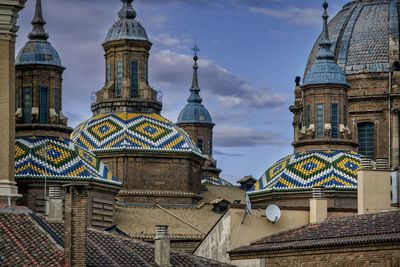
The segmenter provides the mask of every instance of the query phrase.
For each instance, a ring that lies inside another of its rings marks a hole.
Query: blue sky
[[[176,121],[179,113],[186,103],[192,78],[192,50],[195,38],[201,50],[199,54],[199,82],[204,105],[208,108],[216,125],[214,129],[214,157],[223,171],[221,176],[233,182],[247,175],[252,175],[257,178],[274,162],[293,152],[291,144],[293,137],[292,116],[288,109],[293,102],[294,76],[303,76],[305,64],[312,47],[322,28],[322,0],[135,0],[133,5],[137,13],[137,19],[143,24],[153,44],[149,66],[149,80],[152,87],[163,92],[163,116],[172,121]],[[117,13],[121,7],[120,0],[42,0],[44,15],[47,22],[46,29],[50,36],[49,40],[58,51],[65,67],[63,87],[63,112],[69,119],[69,126],[73,127],[90,117],[91,93],[101,89],[105,81],[104,53],[101,45],[109,28],[117,19]],[[28,0],[25,9],[21,11],[18,22],[20,26],[16,46],[16,52],[26,43],[34,10],[35,0]],[[348,0],[330,0],[328,11],[332,18]]]

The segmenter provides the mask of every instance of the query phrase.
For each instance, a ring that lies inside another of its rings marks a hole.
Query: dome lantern
[[[332,43],[329,39],[328,25],[327,21],[329,17],[327,11],[328,3],[325,1],[323,5],[324,8],[324,12],[322,16],[323,20],[323,25],[322,38],[319,44],[319,52],[317,56],[315,62],[306,74],[303,82],[303,86],[314,84],[336,84],[349,86],[346,80],[345,74],[335,62],[334,59],[335,58],[333,53],[331,50]]]

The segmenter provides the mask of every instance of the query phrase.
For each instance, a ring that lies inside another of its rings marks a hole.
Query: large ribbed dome
[[[398,40],[399,36],[399,15],[398,11],[400,0],[358,0],[346,4],[342,9],[329,23],[329,38],[333,44],[332,49],[335,55],[335,60],[340,68],[344,71],[346,75],[350,74],[374,72],[389,72],[390,64],[399,59],[399,48],[398,43],[389,41],[394,38]],[[307,63],[305,74],[315,62],[319,49],[318,45],[323,36],[320,36],[314,46]],[[397,56],[389,56],[392,54]]]

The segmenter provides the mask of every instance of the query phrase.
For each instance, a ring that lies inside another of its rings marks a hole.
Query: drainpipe
[[[388,158],[388,164],[389,170],[391,167],[391,151],[392,153],[391,146],[391,97],[392,81],[392,77],[393,69],[392,64],[390,67],[389,76],[388,101],[388,107],[389,111],[388,116],[389,124],[388,137],[389,135],[388,145],[388,149],[389,153]]]

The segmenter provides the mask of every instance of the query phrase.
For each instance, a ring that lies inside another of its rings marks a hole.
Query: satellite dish
[[[266,216],[268,220],[274,224],[274,223],[280,219],[281,213],[281,212],[278,206],[273,204],[271,205],[269,205],[266,209]]]
[[[248,194],[246,194],[246,203],[247,207],[246,207],[248,212],[250,216],[252,215],[252,211],[251,204]]]

